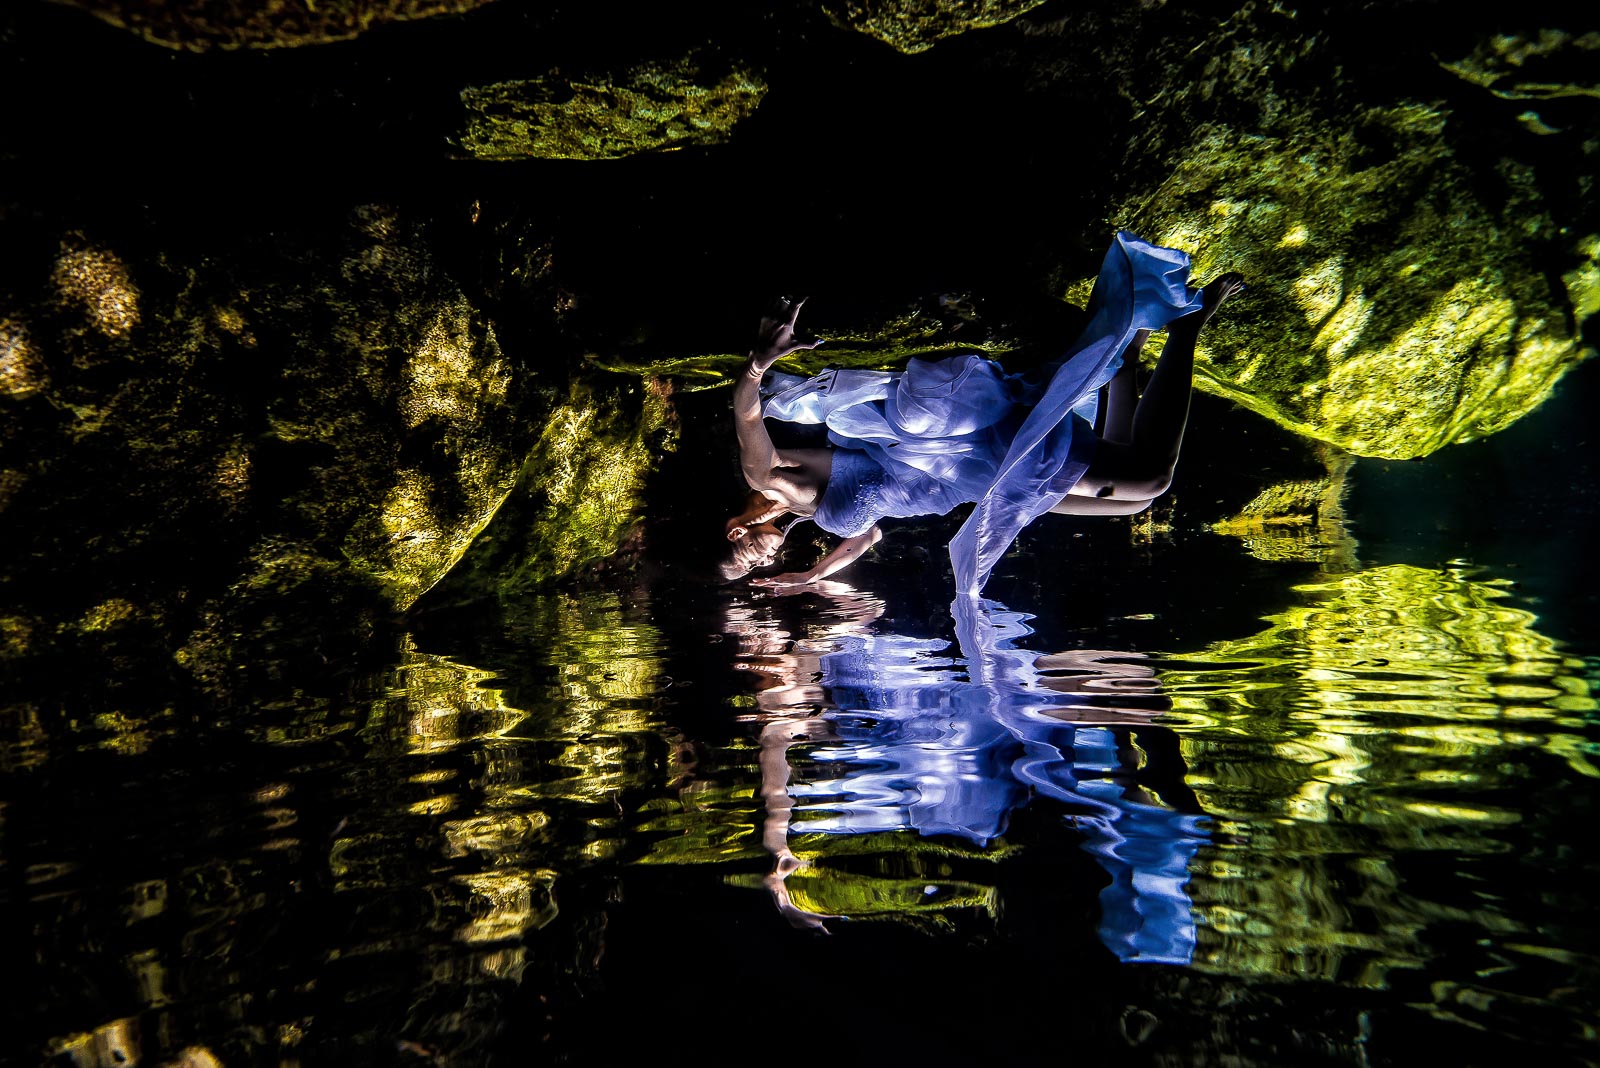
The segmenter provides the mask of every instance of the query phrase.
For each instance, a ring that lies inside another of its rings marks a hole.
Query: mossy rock
[[[1044,0],[979,0],[975,3],[955,0],[827,0],[822,9],[836,25],[871,36],[906,54],[925,53],[941,40],[979,29],[1002,25],[1039,6]]]
[[[407,607],[453,565],[509,492],[536,437],[540,407],[530,380],[498,347],[493,329],[434,260],[426,229],[387,209],[366,208],[315,236],[235,241],[224,256],[149,247],[150,236],[68,233],[56,243],[25,239],[11,275],[28,283],[6,294],[0,313],[5,355],[0,364],[0,440],[4,440],[5,565],[0,577],[35,637],[62,633],[87,643],[126,631],[122,617],[160,620],[171,649],[186,645],[191,671],[220,679],[237,643],[309,641],[305,619],[274,634],[279,602],[340,616],[327,621],[331,632],[369,633],[385,614]]]
[[[940,294],[886,313],[883,318],[867,323],[831,323],[813,319],[800,324],[825,339],[820,347],[793,352],[776,365],[779,371],[810,376],[826,368],[898,370],[914,357],[934,359],[976,352],[1001,360],[1029,347],[1011,322],[996,324],[983,315],[968,294]],[[670,379],[676,389],[690,391],[730,385],[743,367],[746,355],[733,353],[712,353],[678,356],[637,353],[590,355],[592,365],[611,371]],[[1022,362],[1040,360],[1041,352],[1023,352]],[[1076,318],[1066,308],[1061,316],[1076,324]]]
[[[460,145],[472,157],[488,160],[550,159],[601,160],[726,141],[734,126],[756,111],[767,91],[765,80],[751,67],[692,56],[665,63],[643,63],[616,74],[567,77],[555,72],[538,78],[508,81],[463,89],[460,99],[468,114]]]
[[[675,447],[677,428],[670,386],[659,379],[612,375],[574,379],[565,398],[550,411],[501,514],[441,588],[436,598],[445,601],[473,600],[485,596],[514,599],[603,562],[626,568],[630,546],[637,548],[645,485],[661,454]]]
[[[108,23],[131,32],[148,42],[177,50],[192,51],[275,48],[320,44],[352,38],[377,25],[469,12],[491,0],[275,0],[265,3],[242,0],[183,0],[59,0],[67,5],[84,9]]]
[[[1595,72],[1596,53],[1600,53],[1600,31],[1577,35],[1558,28],[1546,27],[1530,33],[1494,35],[1480,42],[1467,56],[1440,64],[1447,70],[1505,99],[1538,101],[1569,97],[1587,97],[1600,100],[1600,81]]]
[[[1314,119],[1273,125],[1288,133],[1244,134],[1221,127],[1201,128],[1162,184],[1125,201],[1115,217],[1151,240],[1191,251],[1198,281],[1230,269],[1244,272],[1252,289],[1231,301],[1201,337],[1198,387],[1226,396],[1297,432],[1366,457],[1411,458],[1495,432],[1536,408],[1563,374],[1588,354],[1574,330],[1568,293],[1552,288],[1529,246],[1552,238],[1558,228],[1542,209],[1526,167],[1504,159],[1498,177],[1508,201],[1496,206],[1484,198],[1481,181],[1456,159],[1445,137],[1446,113],[1410,105],[1365,109],[1339,125]]]

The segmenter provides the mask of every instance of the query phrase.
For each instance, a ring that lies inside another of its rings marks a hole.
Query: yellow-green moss
[[[671,387],[656,379],[626,380],[621,377],[574,381],[564,401],[551,410],[502,513],[463,561],[451,581],[452,596],[520,596],[615,556],[637,531],[644,487],[660,453],[676,446],[676,418],[670,402]]]
[[[271,48],[321,44],[351,38],[376,25],[467,12],[483,5],[491,0],[298,0],[263,4],[254,0],[206,0],[200,3],[176,3],[165,0],[58,0],[63,3],[85,9],[107,23],[129,31],[151,43],[178,50],[202,52],[212,49]]]
[[[1474,178],[1445,146],[1445,114],[1420,105],[1368,109],[1339,127],[1308,118],[1283,136],[1247,135],[1223,128],[1203,129],[1176,160],[1171,174],[1157,189],[1122,204],[1117,219],[1150,239],[1192,252],[1199,281],[1225,270],[1243,271],[1252,290],[1233,299],[1202,336],[1196,382],[1293,430],[1359,455],[1406,459],[1499,430],[1537,407],[1563,373],[1587,354],[1569,329],[1565,293],[1553,293],[1527,252],[1530,239],[1555,233],[1522,167],[1502,160],[1501,177],[1511,191],[1510,205],[1480,201]]]
[[[1593,80],[1596,53],[1600,53],[1600,31],[1576,35],[1556,28],[1543,28],[1528,34],[1498,34],[1484,40],[1465,58],[1440,63],[1445,69],[1505,99],[1548,99],[1560,97],[1600,97],[1600,84]],[[1581,71],[1588,74],[1588,82],[1578,81]]]
[[[836,25],[869,35],[906,54],[925,52],[943,39],[975,30],[1004,24],[1040,5],[1044,0],[977,0],[971,3],[960,0],[827,0],[822,9]]]
[[[487,160],[544,159],[615,159],[652,151],[725,141],[733,127],[754,112],[767,91],[767,85],[753,69],[737,65],[722,75],[705,71],[694,57],[667,64],[644,64],[611,79],[563,79],[556,75],[463,89],[460,97],[469,115],[461,146],[474,157]]]
[[[495,435],[482,432],[487,422],[517,418],[508,401],[512,373],[495,340],[492,326],[480,323],[465,299],[459,296],[439,308],[401,369],[397,408],[406,430],[414,431],[428,423],[435,427],[436,448],[451,460],[442,474],[398,464],[371,509],[356,523],[344,544],[348,555],[382,580],[400,608],[409,606],[451,568],[489,522],[517,481],[518,460]]]

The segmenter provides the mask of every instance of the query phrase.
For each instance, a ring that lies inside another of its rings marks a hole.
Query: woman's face
[[[732,562],[745,572],[772,565],[783,542],[783,533],[769,523],[755,525],[746,529],[741,534],[736,531],[732,538]]]

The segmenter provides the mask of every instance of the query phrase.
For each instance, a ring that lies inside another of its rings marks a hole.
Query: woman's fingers
[[[786,320],[788,327],[792,330],[796,321],[801,308],[809,297],[802,297],[798,298],[783,298],[790,302],[788,315]]]

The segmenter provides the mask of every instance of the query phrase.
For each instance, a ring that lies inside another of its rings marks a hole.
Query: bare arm
[[[778,463],[777,453],[762,421],[759,384],[766,370],[752,355],[741,372],[734,389],[733,403],[734,423],[739,444],[741,465],[747,483],[754,489],[768,488],[772,480],[771,476]]]
[[[795,351],[814,348],[822,343],[820,338],[801,342],[795,335],[794,324],[804,300],[792,301],[783,297],[761,322],[756,342],[735,384],[733,402],[735,428],[739,443],[741,464],[747,482],[756,489],[773,488],[774,472],[783,465],[762,421],[759,383],[776,360]]]
[[[844,919],[842,916],[813,913],[794,905],[786,885],[787,877],[807,865],[789,849],[790,818],[794,803],[787,789],[791,771],[788,758],[789,748],[803,741],[826,738],[831,734],[829,724],[819,719],[776,719],[763,727],[760,738],[761,795],[765,810],[762,839],[763,845],[775,858],[774,870],[765,877],[764,883],[780,913],[796,928],[817,930],[828,934],[824,921]]]
[[[760,492],[752,491],[748,499],[747,506],[744,512],[727,520],[725,526],[727,538],[731,541],[736,540],[748,532],[750,527],[776,519],[788,510],[784,504],[772,500]]]
[[[875,525],[863,534],[845,539],[806,572],[782,574],[753,579],[752,585],[776,586],[805,585],[818,581],[838,572],[853,562],[882,539],[881,530]]]

